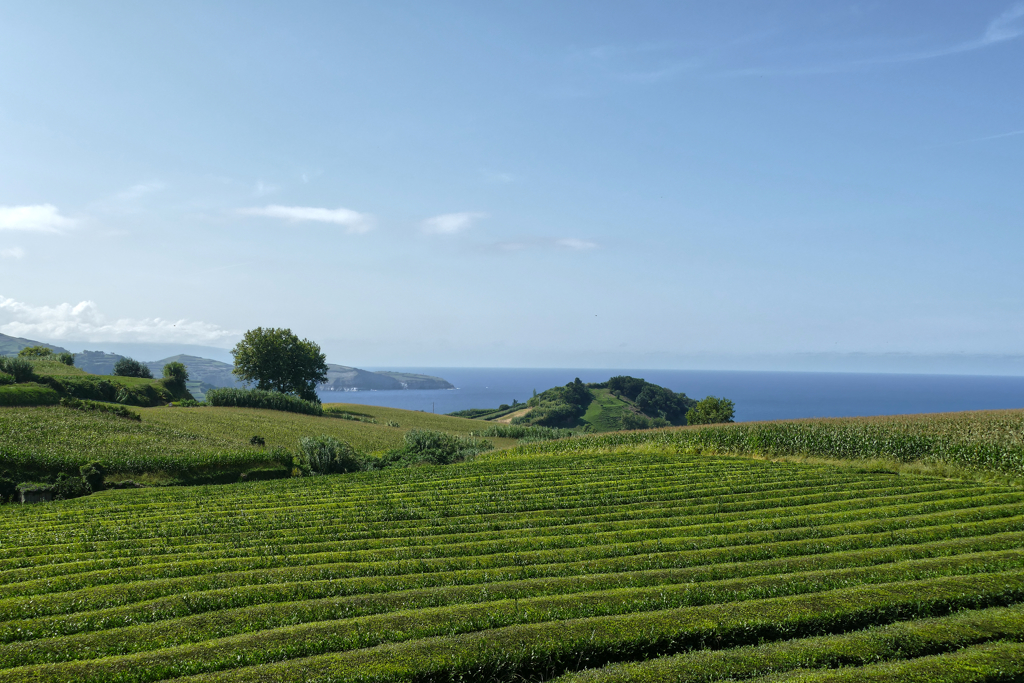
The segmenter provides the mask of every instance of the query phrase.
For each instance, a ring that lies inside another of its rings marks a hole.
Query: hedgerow
[[[319,404],[286,394],[278,392],[257,389],[217,388],[206,392],[206,403],[212,406],[219,406],[266,409],[320,416],[324,413],[323,407]]]

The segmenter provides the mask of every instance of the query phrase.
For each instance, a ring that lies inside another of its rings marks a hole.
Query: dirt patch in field
[[[525,415],[532,411],[533,408],[527,408],[522,410],[513,412],[493,421],[495,422],[507,424],[511,423],[513,418],[520,417]]]

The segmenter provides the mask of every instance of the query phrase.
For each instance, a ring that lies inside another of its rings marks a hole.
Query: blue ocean
[[[442,414],[470,408],[495,408],[516,400],[523,402],[536,392],[580,378],[583,382],[601,382],[615,375],[632,375],[698,399],[711,395],[729,398],[735,402],[737,422],[818,417],[842,417],[1017,408],[1024,408],[1024,376],[1005,376],[727,371],[568,369],[447,368],[379,368],[440,376],[456,386],[451,390],[320,392],[322,401],[383,406]]]

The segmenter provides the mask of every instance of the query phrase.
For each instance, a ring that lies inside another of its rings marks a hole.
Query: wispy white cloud
[[[598,246],[595,242],[573,238],[565,238],[556,240],[555,244],[560,247],[580,251],[594,249]]]
[[[167,187],[162,181],[149,181],[134,185],[116,194],[115,199],[121,201],[131,201],[159,191]]]
[[[240,214],[284,219],[295,222],[305,221],[329,223],[343,226],[351,233],[365,233],[373,228],[372,216],[345,208],[330,209],[313,207],[270,205],[263,207],[246,208],[237,210]]]
[[[424,221],[422,226],[424,231],[431,234],[444,234],[448,235],[458,233],[470,228],[475,221],[486,216],[484,213],[472,212],[459,212],[439,215],[428,219]]]
[[[558,239],[535,237],[526,237],[512,241],[504,241],[481,246],[486,250],[495,250],[508,253],[530,250],[552,250],[587,251],[600,247],[596,242],[574,238],[562,238]]]
[[[1024,135],[1024,129],[998,134],[961,140],[929,146],[925,149],[931,149],[955,146],[983,142],[1000,139]]]
[[[1024,2],[1018,2],[990,21],[981,36],[954,44],[927,49],[901,52],[896,52],[858,59],[821,64],[791,67],[757,67],[733,70],[720,74],[726,76],[813,75],[850,72],[878,66],[922,61],[985,49],[1024,36]]]
[[[83,301],[77,304],[64,303],[54,306],[34,306],[0,295],[0,332],[14,336],[34,338],[44,340],[58,339],[88,341],[180,342],[185,343],[213,343],[237,336],[237,332],[232,332],[205,322],[156,318],[135,319],[125,318],[110,320],[100,312],[93,301]]]
[[[25,256],[25,252],[22,248],[16,247],[9,248],[0,249],[0,257],[5,258],[21,259]]]
[[[71,228],[78,222],[61,215],[56,207],[50,204],[40,205],[8,206],[0,206],[0,230],[16,230],[57,233],[64,228]]]

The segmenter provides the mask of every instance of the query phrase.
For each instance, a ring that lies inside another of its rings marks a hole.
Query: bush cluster
[[[114,365],[112,374],[116,376],[132,377],[150,379],[154,378],[148,366],[141,362],[129,357],[125,357],[119,359]]]
[[[57,360],[67,366],[74,366],[75,360],[75,355],[69,352],[63,352],[57,355]]]
[[[308,469],[311,474],[324,474],[354,472],[364,469],[364,464],[353,447],[347,443],[328,435],[322,435],[313,437],[302,437],[299,442],[299,455],[303,463]]]
[[[17,355],[22,358],[33,359],[41,359],[48,358],[54,355],[54,352],[50,348],[43,346],[38,345],[34,346],[22,348]]]
[[[322,416],[324,412],[322,405],[287,394],[257,389],[219,388],[206,392],[206,401],[210,406],[227,407],[238,407],[268,409],[318,416]]]
[[[0,372],[13,376],[17,383],[29,382],[36,379],[34,367],[30,361],[22,357],[0,357]]]

